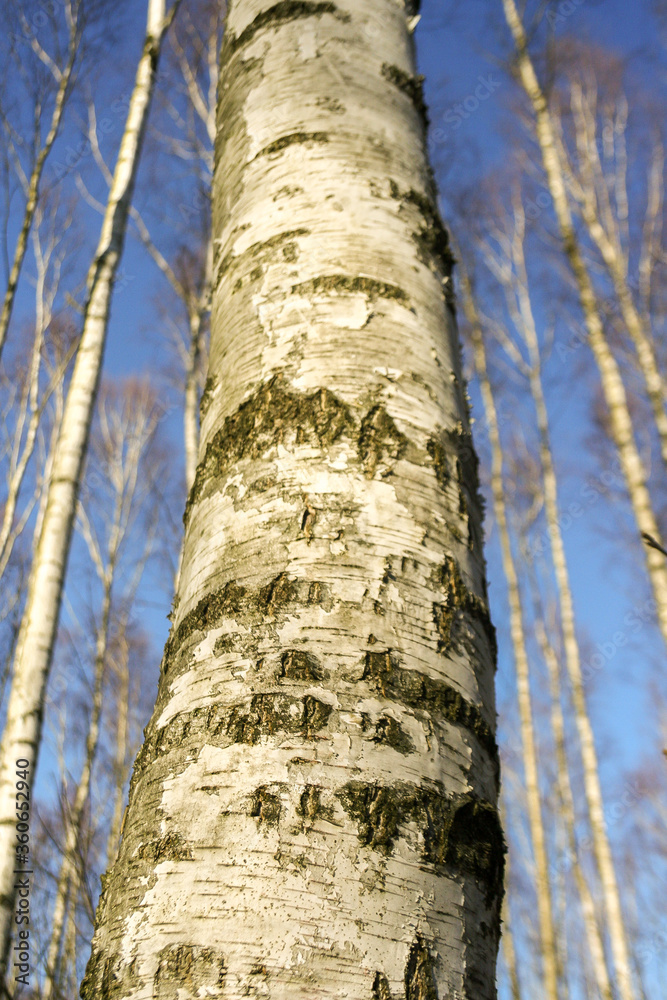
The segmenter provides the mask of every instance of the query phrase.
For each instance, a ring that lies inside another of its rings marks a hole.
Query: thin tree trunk
[[[213,258],[212,234],[209,233],[206,251],[206,261],[202,286],[190,312],[189,330],[190,342],[185,384],[184,415],[184,433],[186,464],[186,487],[188,494],[194,483],[196,473],[199,447],[199,412],[200,408],[199,373],[201,361],[202,333],[202,322],[206,314],[210,311]]]
[[[346,995],[350,1000],[457,996],[471,1000],[493,999],[504,846],[497,813],[497,752],[494,739],[493,636],[486,607],[475,472],[454,322],[446,302],[452,264],[427,168],[419,89],[406,13],[394,0],[291,4],[236,0],[229,12],[221,59],[213,232],[216,250],[211,355],[197,473],[187,506],[183,567],[155,710],[133,773],[125,828],[117,863],[105,880],[82,997],[95,998],[112,981],[119,995],[167,997],[179,992],[237,999],[252,994],[287,1000]],[[364,30],[370,20],[382,31],[380,39]]]
[[[165,0],[149,0],[147,33],[137,75],[95,259],[89,271],[82,335],[67,397],[48,492],[43,524],[32,568],[28,597],[20,632],[6,722],[0,753],[0,951],[4,964],[0,970],[0,979],[6,965],[13,922],[16,844],[14,793],[16,759],[28,759],[32,782],[38,758],[44,702],[81,473],[101,366],[114,278],[122,250],[129,206],[151,99],[161,43],[170,18],[165,18]]]
[[[645,477],[645,473],[636,444],[621,373],[606,339],[592,282],[576,237],[566,191],[563,167],[559,153],[553,124],[546,100],[537,78],[528,50],[525,31],[514,0],[502,0],[506,19],[515,43],[517,73],[535,114],[537,138],[565,252],[576,281],[590,345],[600,373],[602,388],[609,413],[611,433],[617,450],[639,533],[659,540],[660,536]],[[644,548],[647,569],[657,607],[657,617],[664,638],[667,643],[667,566],[663,554],[647,544]],[[614,953],[619,975],[622,1000],[629,1000],[633,997],[627,953],[620,945]]]
[[[512,1000],[522,1000],[522,996],[520,984],[509,904],[509,894],[506,890],[503,899],[501,913],[502,927],[501,946],[504,954],[510,980]],[[505,880],[506,886],[510,887],[510,877],[511,855],[506,860]],[[504,829],[508,829],[506,811],[503,807],[501,798],[499,811]]]
[[[51,934],[47,956],[45,978],[41,1000],[51,1000],[58,985],[58,961],[65,924],[69,891],[76,880],[76,866],[81,834],[81,825],[85,809],[90,797],[93,764],[97,752],[105,675],[106,657],[111,611],[111,603],[114,568],[113,562],[108,568],[105,580],[100,624],[97,631],[91,718],[86,740],[85,758],[71,810],[67,817],[65,841],[57,883],[55,900],[51,917]],[[116,513],[120,516],[120,508]]]
[[[548,420],[539,367],[536,361],[532,368],[531,389],[537,413],[544,492],[545,512],[557,587],[566,664],[572,690],[575,717],[582,755],[584,785],[591,825],[593,845],[600,876],[610,939],[620,994],[626,1000],[634,998],[630,976],[629,955],[616,874],[607,833],[599,775],[599,768],[593,733],[584,690],[579,646],[575,628],[573,602],[559,516],[556,476],[549,439]]]
[[[1,357],[8,329],[19,279],[27,247],[28,240],[39,198],[39,186],[46,161],[60,129],[64,109],[80,38],[78,17],[72,17],[71,7],[68,5],[71,17],[67,61],[64,68],[60,73],[56,95],[49,128],[45,141],[35,160],[26,192],[26,204],[22,225],[18,235],[7,287],[0,315],[0,357]]]
[[[576,722],[580,740],[584,773],[584,783],[591,824],[594,851],[600,875],[615,963],[620,981],[623,956],[628,957],[627,943],[615,871],[606,829],[595,744],[584,692],[579,645],[576,634],[573,602],[560,523],[556,472],[550,442],[548,416],[542,382],[540,349],[532,307],[524,250],[525,216],[520,199],[514,198],[514,233],[510,244],[511,268],[504,271],[502,277],[509,308],[529,356],[527,371],[531,394],[536,413],[544,506],[560,610],[566,664],[572,688]]]
[[[117,718],[114,769],[115,784],[113,796],[113,808],[105,856],[107,869],[114,863],[117,855],[120,840],[123,812],[123,794],[128,767],[128,723],[130,690],[129,665],[129,652],[126,638],[122,637],[121,642],[120,682],[118,698],[116,704]]]
[[[625,326],[635,349],[640,370],[643,378],[658,434],[663,463],[667,469],[667,393],[665,383],[659,368],[653,344],[643,318],[636,306],[628,281],[627,258],[624,254],[618,229],[614,224],[614,217],[608,193],[607,182],[599,157],[594,114],[587,102],[580,84],[576,81],[571,81],[571,100],[576,130],[580,169],[583,174],[582,182],[576,182],[572,171],[568,170],[568,179],[574,188],[581,215],[591,238],[597,247],[611,279]],[[656,199],[653,190],[653,178],[649,178],[649,212],[660,210],[661,198]],[[562,164],[567,169],[567,160],[563,150]],[[598,197],[604,201],[598,205]]]
[[[535,620],[537,636],[548,669],[550,692],[550,713],[556,751],[558,796],[567,836],[574,877],[582,908],[582,913],[597,989],[602,1000],[614,1000],[604,950],[604,945],[598,924],[593,897],[581,864],[579,848],[577,843],[575,809],[565,745],[565,729],[562,708],[559,664],[553,647],[548,640],[542,621],[538,616]]]
[[[527,808],[535,863],[535,886],[540,936],[544,995],[558,1000],[558,966],[553,918],[553,904],[539,783],[539,775],[530,692],[530,669],[523,620],[518,577],[513,555],[508,525],[503,480],[503,455],[495,403],[488,375],[484,340],[468,277],[461,266],[459,270],[464,310],[469,323],[476,372],[479,380],[492,455],[491,484],[495,519],[498,527],[504,573],[506,578],[510,613],[510,629],[515,663]]]
[[[509,919],[509,908],[506,896],[503,902],[502,916],[503,927],[501,943],[504,954],[510,980],[512,1000],[522,1000],[516,957],[514,946],[513,935]]]

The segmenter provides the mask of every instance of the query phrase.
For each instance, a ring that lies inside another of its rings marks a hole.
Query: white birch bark
[[[101,366],[114,278],[122,249],[133,185],[154,84],[154,77],[162,39],[170,19],[165,18],[165,0],[149,0],[147,30],[96,254],[89,272],[83,329],[58,438],[39,541],[35,552],[27,601],[17,645],[13,678],[0,754],[0,955],[6,960],[13,920],[16,817],[14,807],[15,761],[20,758],[28,758],[32,777],[37,763],[45,695],[81,473]]]
[[[492,631],[488,620],[475,474],[450,294],[450,257],[426,160],[421,98],[405,7],[399,0],[284,2],[237,0],[230,8],[222,51],[214,193],[214,288],[210,370],[204,398],[199,465],[188,503],[182,570],[154,713],[135,766],[121,849],[103,887],[82,998],[248,997],[436,1000],[450,996],[479,1000],[494,997],[503,847],[496,806]]]
[[[459,271],[464,311],[469,324],[475,368],[479,381],[492,456],[491,481],[494,514],[498,530],[510,612],[510,631],[515,664],[526,800],[535,866],[535,890],[538,916],[544,996],[558,1000],[558,961],[553,916],[553,901],[542,809],[538,763],[530,688],[530,667],[524,626],[518,575],[511,546],[503,480],[503,454],[495,402],[488,375],[484,337],[467,274],[461,266]]]

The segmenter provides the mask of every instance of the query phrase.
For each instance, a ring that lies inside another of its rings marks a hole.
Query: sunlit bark
[[[237,999],[254,994],[285,1000],[346,996],[351,1000],[457,996],[471,1000],[494,998],[503,844],[496,808],[497,776],[493,697],[493,638],[486,603],[475,472],[449,288],[451,261],[426,161],[421,99],[406,11],[394,0],[291,4],[236,0],[229,12],[222,52],[213,204],[214,292],[209,377],[203,399],[199,464],[187,506],[183,564],[155,710],[135,766],[119,857],[104,883],[82,997],[93,998],[111,981],[120,996],[167,997],[179,992]]]

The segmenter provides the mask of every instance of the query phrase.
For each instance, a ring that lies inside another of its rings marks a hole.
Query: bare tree
[[[44,701],[81,474],[101,367],[114,277],[121,254],[139,155],[154,86],[154,76],[162,41],[176,8],[165,16],[165,0],[149,0],[146,39],[136,78],[96,255],[89,271],[82,332],[58,438],[41,531],[33,563],[27,601],[17,645],[12,684],[0,756],[0,791],[3,796],[0,814],[0,949],[4,963],[9,949],[15,890],[15,813],[13,796],[16,760],[28,759],[31,778],[37,763]]]
[[[46,71],[55,90],[50,120],[46,134],[42,139],[41,132],[41,115],[45,102],[41,94],[35,104],[36,125],[29,166],[24,167],[19,151],[24,144],[23,139],[12,126],[9,116],[0,111],[4,128],[6,148],[19,180],[25,199],[24,215],[17,238],[0,316],[0,357],[4,346],[20,275],[39,198],[40,185],[45,165],[61,126],[66,103],[72,84],[81,43],[83,24],[83,0],[63,0],[62,6],[67,32],[67,43],[65,51],[59,60],[57,51],[50,53],[41,43],[24,10],[17,8],[22,42],[27,44]],[[20,74],[22,71],[22,53],[15,50],[12,54]]]
[[[565,171],[552,115],[529,53],[526,33],[514,0],[502,0],[504,12],[515,46],[517,76],[529,100],[535,119],[536,135],[565,253],[575,279],[590,346],[596,361],[609,414],[611,434],[618,453],[639,534],[661,540],[641,458],[637,448],[624,385],[619,368],[606,337],[594,288],[575,230],[567,191]],[[663,636],[667,643],[667,567],[661,553],[649,546],[644,546],[646,565],[657,607],[657,617]],[[623,1000],[629,1000],[633,996],[628,955],[621,945],[615,956]],[[618,933],[621,914],[616,915]]]
[[[101,604],[96,631],[92,687],[92,708],[86,737],[83,766],[76,785],[72,804],[66,816],[63,853],[51,920],[52,930],[46,962],[46,973],[42,996],[46,1000],[56,995],[61,974],[59,958],[68,925],[72,923],[75,908],[77,868],[84,817],[91,800],[92,775],[100,737],[104,690],[107,686],[108,656],[112,624],[124,630],[153,544],[158,515],[154,491],[150,489],[150,472],[146,456],[156,428],[158,416],[152,396],[145,385],[125,385],[121,395],[106,388],[99,399],[97,432],[91,444],[95,465],[108,483],[108,490],[95,491],[96,512],[90,511],[90,497],[83,497],[79,507],[79,526],[101,586]],[[134,553],[129,580],[122,588],[117,579],[122,555],[132,539],[134,547],[139,543],[135,524],[143,506],[152,506],[152,513],[143,523],[141,549]],[[127,705],[121,707],[121,746],[127,742]]]
[[[476,372],[480,384],[486,422],[492,453],[491,485],[495,519],[498,529],[510,608],[510,626],[516,673],[527,806],[536,871],[535,888],[541,940],[540,955],[542,960],[545,996],[558,1000],[558,961],[554,926],[552,894],[543,818],[530,687],[530,667],[524,626],[518,574],[513,554],[509,531],[503,477],[503,455],[496,407],[488,375],[482,324],[477,310],[469,277],[464,267],[459,263],[459,279],[462,291],[463,309],[468,322]]]

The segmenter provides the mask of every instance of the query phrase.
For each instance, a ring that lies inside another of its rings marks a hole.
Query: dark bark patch
[[[259,609],[270,615],[297,599],[298,593],[297,582],[285,573],[281,573],[258,591],[258,605]]]
[[[215,642],[212,655],[217,656],[238,652],[240,644],[240,637],[238,633],[232,633],[218,637]]]
[[[204,993],[208,996],[219,996],[226,976],[224,958],[213,948],[188,945],[171,945],[159,951],[159,963],[154,979],[153,997],[157,1000],[178,1000],[186,995],[194,998]]]
[[[419,935],[410,949],[405,971],[405,1000],[438,1000],[438,993],[435,979],[433,961],[429,947]]]
[[[318,97],[315,102],[316,106],[321,107],[334,114],[343,114],[346,110],[345,105],[335,98],[328,96]]]
[[[320,810],[321,789],[314,785],[307,785],[300,797],[299,813],[303,818],[311,821],[316,818]]]
[[[380,464],[388,465],[381,474],[385,476],[389,475],[394,465],[404,453],[408,442],[404,434],[398,430],[393,420],[382,406],[377,405],[368,412],[362,421],[358,441],[358,450],[361,463],[367,478],[372,478]]]
[[[93,949],[87,965],[85,975],[81,983],[79,993],[81,1000],[123,1000],[129,992],[142,985],[134,970],[134,961],[128,966],[118,954],[112,954],[105,958],[102,953]]]
[[[156,864],[166,861],[172,861],[193,860],[192,848],[185,842],[180,834],[170,833],[159,839],[141,845],[138,851],[139,858],[150,861]]]
[[[415,108],[421,120],[425,130],[428,128],[429,122],[428,112],[424,97],[423,88],[424,76],[420,75],[412,76],[394,65],[384,63],[382,67],[382,75],[405,95]]]
[[[217,375],[212,375],[207,378],[203,392],[201,397],[199,406],[200,414],[200,418],[204,417],[208,410],[212,401],[212,397],[218,381]]]
[[[155,761],[176,750],[178,754],[178,767],[181,771],[190,764],[204,744],[225,747],[235,744],[255,745],[264,737],[280,734],[293,734],[307,737],[326,726],[333,708],[311,695],[300,698],[279,691],[253,695],[249,703],[231,706],[216,704],[182,713],[157,730],[146,730],[145,739],[136,759],[131,785],[131,792],[142,772]]]
[[[260,786],[254,793],[250,815],[259,819],[260,824],[265,824],[269,826],[277,826],[279,822],[281,811],[281,801],[279,795],[269,791],[268,786]]]
[[[432,460],[437,481],[443,491],[447,490],[453,482],[458,493],[458,515],[466,524],[468,533],[467,544],[471,551],[482,552],[482,525],[484,509],[484,502],[479,490],[478,461],[470,433],[459,425],[456,429],[432,435],[427,444],[427,450]],[[462,540],[461,532],[454,526],[449,525],[450,530]],[[466,394],[458,390],[462,403],[466,403]],[[458,380],[454,380],[458,387]]]
[[[282,654],[281,661],[280,677],[293,680],[304,681],[319,681],[323,679],[324,672],[317,657],[305,651],[292,649],[286,651]]]
[[[452,253],[447,232],[442,222],[434,200],[413,188],[401,193],[397,183],[390,181],[391,196],[401,203],[401,211],[417,213],[418,219],[418,227],[411,235],[417,247],[417,254],[422,263],[440,273],[442,278],[450,278],[455,261]]]
[[[443,491],[447,489],[450,481],[450,477],[448,469],[447,453],[439,437],[432,435],[427,442],[427,450],[432,460],[437,481]]]
[[[286,443],[291,437],[297,445],[309,442],[318,444],[322,448],[330,447],[340,436],[355,427],[350,408],[324,387],[309,394],[287,390],[283,377],[280,373],[263,385],[231,415],[226,418],[223,426],[208,443],[204,457],[199,465],[186,507],[184,518],[186,525],[193,504],[198,500],[210,479],[218,479],[236,462],[242,459],[258,459],[271,448]]]
[[[388,716],[383,716],[377,723],[375,727],[375,732],[374,741],[382,745],[386,745],[404,755],[412,754],[415,750],[415,745],[396,720]]]
[[[330,612],[334,604],[330,586],[322,581],[311,581],[292,578],[282,572],[267,584],[255,590],[249,590],[232,581],[204,596],[171,633],[165,647],[162,666],[163,679],[171,681],[176,668],[183,669],[185,657],[180,655],[180,651],[195,633],[206,633],[241,615],[247,621],[256,624],[292,609],[297,610],[305,606],[318,606]],[[231,633],[218,637],[214,647],[214,655],[221,655],[238,649],[245,653],[249,652],[248,642],[237,633]],[[163,686],[157,700],[164,695]]]
[[[332,706],[308,694],[304,699],[303,703],[304,707],[303,724],[305,735],[309,736],[325,727],[332,712]]]
[[[381,972],[376,972],[373,984],[372,993],[372,1000],[392,1000],[392,997],[387,978]]]
[[[296,732],[303,727],[303,705],[296,699],[268,693],[253,695],[248,709],[232,707],[226,729],[228,735],[233,743],[244,743],[250,745],[258,743],[261,738],[279,732]]]
[[[322,801],[322,790],[319,786],[312,784],[308,784],[305,788],[300,797],[297,812],[303,819],[305,824],[308,823],[312,824],[316,819],[320,818],[331,819],[333,816],[333,811],[331,807],[325,805]]]
[[[438,650],[444,654],[461,649],[466,617],[478,622],[489,643],[495,665],[497,654],[497,646],[494,627],[491,622],[487,606],[484,601],[466,587],[457,564],[453,557],[447,556],[437,575],[436,584],[445,589],[446,603],[434,603],[433,608],[434,620],[439,637]]]
[[[399,823],[405,814],[405,808],[413,792],[399,785],[385,787],[352,780],[335,794],[347,813],[358,822],[358,837],[361,843],[384,854],[390,853],[395,839],[398,834]]]
[[[220,589],[205,595],[191,611],[186,614],[180,624],[171,634],[166,644],[164,656],[164,672],[166,672],[169,663],[175,652],[180,648],[187,637],[196,631],[207,632],[219,626],[226,619],[240,613],[246,602],[246,589],[231,580]]]
[[[504,859],[506,849],[499,818],[496,810],[488,803],[470,799],[459,805],[450,820],[443,860],[447,866],[468,872],[481,881],[487,887],[486,898],[487,906],[491,906],[494,901],[500,901],[503,889]]]
[[[364,294],[372,301],[378,298],[383,298],[398,301],[405,305],[409,305],[409,298],[406,292],[397,285],[362,276],[352,277],[346,275],[338,274],[336,275],[323,275],[296,285],[291,288],[293,294],[311,294],[336,292],[346,294]]]
[[[325,0],[325,2],[308,2],[308,0],[282,0],[280,2],[257,15],[251,23],[243,30],[239,36],[229,35],[228,47],[230,55],[249,42],[259,31],[268,27],[276,27],[294,20],[314,16],[320,17],[325,14],[330,13],[339,20],[345,22],[350,21],[350,15],[338,9],[335,3]]]
[[[302,699],[276,694],[253,695],[248,712],[237,708],[231,710],[227,727],[227,734],[233,742],[254,745],[264,736],[272,735],[280,732],[310,735],[326,725],[332,710],[330,706],[309,695]]]
[[[275,154],[294,144],[305,145],[309,145],[324,144],[329,142],[329,135],[325,132],[295,132],[280,137],[269,144],[258,152],[255,158]]]
[[[461,726],[474,734],[493,762],[498,766],[498,752],[494,734],[478,708],[462,696],[460,692],[444,682],[433,679],[420,672],[401,667],[395,654],[390,650],[374,651],[366,651],[363,679],[370,683],[380,694],[418,711],[427,711],[432,716],[441,716],[451,723]]]

